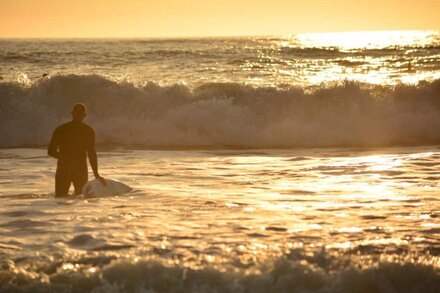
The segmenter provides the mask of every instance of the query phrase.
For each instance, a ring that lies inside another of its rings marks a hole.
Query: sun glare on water
[[[429,65],[435,61],[430,50],[434,50],[438,43],[437,33],[433,31],[368,31],[362,32],[312,33],[285,37],[276,44],[283,51],[296,50],[300,49],[308,53],[308,66],[298,69],[286,70],[282,72],[295,76],[300,69],[305,81],[312,84],[345,79],[375,84],[395,84],[400,82],[414,84],[421,80],[432,80],[440,77],[439,72]]]
[[[430,31],[368,31],[364,32],[346,32],[298,34],[295,39],[304,47],[333,47],[337,48],[341,51],[347,51],[360,48],[367,49],[381,49],[389,47],[406,46],[424,46],[431,43],[434,32]]]

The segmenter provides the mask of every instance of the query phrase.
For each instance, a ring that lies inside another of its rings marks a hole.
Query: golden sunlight
[[[205,36],[273,35],[292,34],[303,32],[387,30],[415,29],[419,30],[436,29],[440,27],[440,19],[437,14],[440,9],[440,1],[424,0],[407,0],[403,1],[391,0],[338,0],[334,1],[322,0],[303,1],[299,0],[243,0],[239,1],[227,0],[130,0],[126,1],[112,0],[1,0],[0,5],[0,37],[122,37],[126,38],[139,37],[172,37]]]
[[[432,38],[436,35],[434,31],[367,31],[365,32],[349,32],[327,33],[321,33],[299,34],[293,38],[305,47],[331,47],[338,48],[342,51],[356,49],[354,48],[376,49],[380,49],[392,46],[405,46],[412,45],[423,46],[432,42]]]
[[[350,293],[355,292],[440,292],[440,0],[0,0],[0,292],[248,292],[271,293],[304,292]]]

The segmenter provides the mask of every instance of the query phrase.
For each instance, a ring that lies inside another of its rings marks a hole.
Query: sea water
[[[0,40],[0,233],[0,292],[390,292],[437,292],[440,287],[440,205],[438,197],[440,172],[440,49],[438,32],[388,32],[382,33],[311,35],[256,38],[149,40]],[[55,161],[47,156],[45,148],[54,128],[68,119],[74,102],[83,102],[89,107],[86,122],[96,129],[100,173],[105,177],[122,181],[135,189],[129,194],[104,198],[53,198]]]

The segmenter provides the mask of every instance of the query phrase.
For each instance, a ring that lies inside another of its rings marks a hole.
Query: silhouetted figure
[[[86,115],[86,108],[84,104],[75,104],[72,111],[72,121],[61,125],[54,130],[48,149],[48,154],[58,160],[55,181],[55,197],[62,197],[67,196],[71,183],[73,183],[76,195],[81,193],[83,187],[87,182],[88,178],[87,159],[86,161],[87,154],[95,177],[105,184],[105,180],[99,175],[98,171],[97,156],[95,148],[95,134],[93,129],[89,126],[82,122]]]

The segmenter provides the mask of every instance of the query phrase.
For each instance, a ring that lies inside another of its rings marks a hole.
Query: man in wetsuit
[[[61,125],[54,130],[48,149],[48,155],[57,159],[57,167],[55,179],[55,197],[62,197],[67,196],[71,183],[73,183],[75,191],[75,195],[80,194],[88,179],[88,173],[86,156],[88,155],[89,161],[95,177],[105,184],[105,180],[98,174],[97,156],[95,148],[95,134],[93,129],[89,126],[82,122],[86,115],[86,109],[85,105],[80,103],[74,105],[72,112],[72,121]]]

